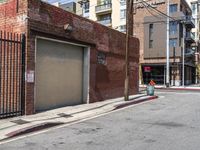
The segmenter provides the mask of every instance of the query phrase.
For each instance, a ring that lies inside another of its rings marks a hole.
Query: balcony
[[[186,16],[185,19],[185,24],[186,26],[191,28],[195,28],[195,22],[193,17],[191,16]]]
[[[98,20],[97,22],[103,25],[107,26],[111,26],[112,21],[111,18],[110,19]]]
[[[110,3],[106,4],[98,5],[95,7],[95,10],[96,14],[104,14],[112,11],[112,4]]]
[[[191,32],[186,32],[185,41],[192,43],[196,42],[195,41],[195,34]]]
[[[191,57],[195,55],[195,51],[193,49],[189,48],[185,49],[185,57]]]

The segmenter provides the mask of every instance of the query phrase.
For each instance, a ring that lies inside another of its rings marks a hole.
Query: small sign
[[[98,64],[102,64],[105,65],[106,63],[106,54],[102,52],[98,52],[97,57],[97,62]]]
[[[156,84],[152,79],[149,84],[149,85],[154,86]]]
[[[148,66],[149,67],[145,66],[147,67],[144,67],[144,72],[151,72],[151,67]]]
[[[34,83],[34,71],[32,70],[28,71],[27,70],[26,77],[26,81],[29,83]]]

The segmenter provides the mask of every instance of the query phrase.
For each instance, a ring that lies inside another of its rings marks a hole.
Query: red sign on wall
[[[147,66],[145,67],[144,68],[144,72],[151,72],[151,67]]]

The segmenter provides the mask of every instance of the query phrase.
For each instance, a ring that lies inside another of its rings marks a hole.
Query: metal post
[[[185,26],[183,22],[183,32],[182,45],[183,48],[182,53],[183,51],[182,58],[182,86],[186,85],[185,84],[184,79],[185,81],[185,72],[184,74],[185,70]]]
[[[134,0],[126,0],[126,45],[125,62],[125,82],[124,99],[125,101],[129,100],[129,36],[133,35],[133,4]]]
[[[169,66],[169,17],[167,17],[167,31],[166,46],[166,87],[169,87],[169,82],[170,84],[169,79],[170,72],[169,69],[170,69]],[[169,0],[167,0],[167,16],[169,16]]]
[[[26,87],[25,82],[25,71],[26,65],[25,67],[26,55],[25,57],[26,53],[25,55],[26,51],[26,38],[25,34],[22,34],[21,37],[21,66],[22,64],[21,73],[22,71],[21,76],[21,107],[20,105],[21,109],[21,113],[22,115],[25,114],[25,85]]]
[[[175,66],[176,58],[175,47],[173,47],[173,59],[174,57],[173,66],[173,86],[175,86],[176,75],[175,72]]]

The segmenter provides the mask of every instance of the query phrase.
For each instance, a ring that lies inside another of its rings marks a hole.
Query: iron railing
[[[25,35],[23,34],[19,34],[0,31],[0,119],[3,118],[21,115],[24,113],[24,94],[25,86],[24,88],[25,78]]]
[[[112,4],[110,3],[107,4],[97,5],[95,8],[96,13],[103,11],[106,11],[112,9]]]

